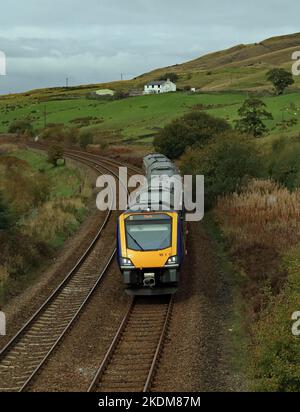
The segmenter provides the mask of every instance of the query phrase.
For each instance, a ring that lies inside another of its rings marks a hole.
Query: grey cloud
[[[237,2],[233,0],[184,0],[86,0],[27,0],[23,2],[19,0],[12,0],[1,6],[0,25],[0,49],[7,53],[8,65],[8,76],[0,76],[0,93],[24,90],[39,87],[60,85],[66,76],[70,76],[72,83],[89,83],[113,80],[120,78],[120,72],[126,73],[129,78],[154,68],[178,63],[198,57],[202,54],[232,46],[238,43],[255,42],[271,36],[299,31],[298,17],[300,10],[300,4],[290,0],[284,2],[277,0],[245,0]]]

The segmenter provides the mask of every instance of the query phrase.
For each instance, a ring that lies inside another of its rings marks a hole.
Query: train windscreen
[[[163,250],[171,246],[172,234],[171,227],[172,229],[172,221],[171,217],[165,214],[157,214],[155,215],[133,215],[127,218],[125,223],[127,248],[132,250],[141,251]]]

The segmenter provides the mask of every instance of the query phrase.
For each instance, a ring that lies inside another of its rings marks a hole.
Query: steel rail
[[[117,352],[118,346],[122,341],[123,345],[126,340],[124,334],[127,330],[130,319],[133,314],[135,308],[138,304],[138,298],[133,298],[125,315],[123,318],[111,344],[108,349],[87,391],[88,392],[95,392],[100,387],[101,389],[101,382],[106,372],[110,368],[110,364]],[[146,375],[145,381],[143,384],[141,392],[149,392],[151,389],[151,385],[153,381],[165,340],[171,316],[173,304],[173,297],[169,295],[167,304],[168,306],[164,316],[165,316],[162,328],[159,325],[159,338],[154,351],[150,367]],[[130,368],[128,367],[127,375],[129,375],[132,379]],[[147,343],[147,339],[141,346],[142,348]],[[147,312],[145,312],[145,319],[147,316]],[[118,390],[122,391],[121,386]],[[131,391],[136,390],[131,388]]]
[[[13,337],[0,352],[0,362],[4,360],[7,353],[12,350],[19,340],[23,337],[26,332],[34,323],[38,318],[64,289],[70,281],[94,248],[109,220],[112,212],[110,208],[102,225],[90,244],[75,265],[63,280],[47,299],[18,332]],[[84,307],[103,278],[112,261],[113,257],[115,256],[116,250],[114,249],[99,276],[97,280],[80,306],[61,334],[59,336],[49,350],[35,368],[32,373],[26,381],[19,385],[18,390],[23,391],[29,384],[53,351],[74,322]],[[100,173],[99,167],[108,171],[110,170],[106,167],[102,166],[98,161],[97,166],[91,166]],[[88,158],[81,158],[81,163],[87,163],[91,167],[90,163],[92,163]]]

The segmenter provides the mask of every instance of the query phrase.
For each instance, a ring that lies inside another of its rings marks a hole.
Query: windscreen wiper
[[[127,232],[130,237],[134,242],[140,249],[141,251],[145,251],[144,249],[134,237],[128,232]]]

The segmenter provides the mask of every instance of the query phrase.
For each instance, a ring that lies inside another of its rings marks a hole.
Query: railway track
[[[166,335],[171,316],[173,301],[172,296],[165,296],[163,297],[154,297],[150,299],[139,297],[134,298],[114,338],[112,343],[105,356],[87,392],[149,392],[153,381]]]
[[[109,257],[104,260],[100,253],[103,246],[98,243],[102,241],[102,235],[110,219],[113,212],[109,209],[104,221],[93,240],[72,269],[61,283],[46,301],[36,312],[23,327],[0,352],[0,391],[24,391],[34,378],[75,321],[98,286],[105,275],[115,254],[115,249],[109,252]],[[93,167],[97,172],[101,173],[105,170],[113,175],[118,176],[108,168],[95,160],[91,161],[88,157],[68,154],[69,157]],[[94,269],[99,267],[99,262],[103,262],[100,272]]]
[[[110,166],[114,165],[116,167],[122,167],[126,166],[128,170],[129,170],[134,174],[139,174],[143,173],[141,169],[132,165],[125,165],[122,163],[114,159],[110,159],[108,160],[103,156],[97,155],[89,152],[85,152],[85,156],[86,156],[90,159],[101,160],[101,163],[107,164]],[[77,150],[69,149],[65,152],[72,154],[79,154],[83,153]]]

